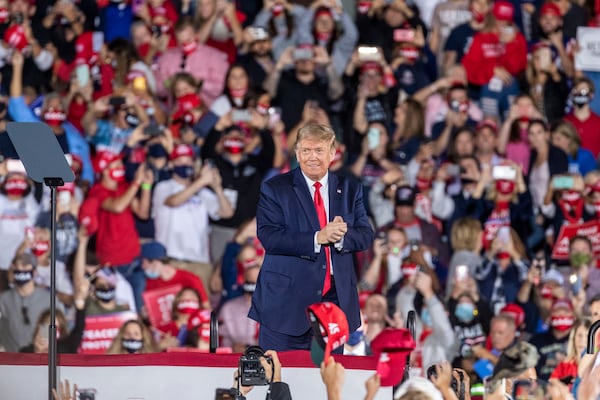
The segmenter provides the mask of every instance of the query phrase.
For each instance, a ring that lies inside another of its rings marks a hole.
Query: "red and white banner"
[[[552,258],[561,260],[569,258],[569,244],[572,237],[579,236],[583,236],[589,238],[592,244],[594,256],[596,258],[600,257],[600,220],[595,220],[580,224],[566,225],[562,226],[553,248]]]
[[[85,327],[81,343],[78,352],[81,354],[105,354],[107,350],[110,346],[113,340],[117,335],[120,328],[125,322],[133,319],[137,319],[137,314],[130,311],[125,311],[117,313],[105,315],[90,316],[86,317]]]
[[[172,307],[173,301],[176,295],[183,287],[179,285],[173,285],[162,288],[149,291],[145,291],[142,295],[145,304],[149,319],[152,325],[157,328],[168,324],[172,318]]]

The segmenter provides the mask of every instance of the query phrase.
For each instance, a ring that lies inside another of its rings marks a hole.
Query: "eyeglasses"
[[[22,316],[23,320],[23,323],[27,325],[30,325],[31,323],[28,313],[28,309],[26,306],[22,306],[21,309]]]

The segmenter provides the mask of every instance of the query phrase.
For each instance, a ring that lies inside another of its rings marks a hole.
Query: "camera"
[[[465,396],[464,376],[462,371],[456,371],[461,379],[460,383],[454,376],[452,376],[450,385],[452,390],[457,396],[459,400],[464,400]],[[433,377],[437,378],[436,364],[432,364],[427,370],[427,379],[431,381],[432,376]]]
[[[151,138],[157,137],[163,134],[164,127],[161,126],[154,123],[152,123],[144,127],[144,128],[143,132],[145,136],[147,136]]]
[[[273,376],[267,378],[265,369],[262,364],[260,359],[264,358],[272,365],[272,371],[274,371],[272,358],[264,354],[264,350],[258,346],[250,346],[239,359],[239,378],[240,376],[242,386],[262,386],[269,385],[272,380]]]
[[[151,27],[151,31],[153,36],[160,37],[162,33],[162,29],[161,26],[157,25],[152,25]]]

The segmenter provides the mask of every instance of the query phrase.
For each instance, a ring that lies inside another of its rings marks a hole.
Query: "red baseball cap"
[[[172,152],[170,156],[171,160],[186,156],[193,158],[195,157],[194,151],[192,147],[186,144],[179,144],[177,145],[176,145]]]
[[[521,325],[525,320],[525,313],[522,307],[514,303],[509,303],[505,307],[501,309],[500,313],[507,315],[513,318],[517,327],[521,326]]]
[[[10,47],[15,48],[20,51],[24,49],[28,44],[28,42],[25,35],[25,31],[22,25],[13,24],[6,30],[4,36],[4,40]]]
[[[311,323],[314,337],[321,348],[325,349],[323,360],[328,360],[330,355],[331,351],[343,345],[347,340],[349,336],[349,329],[346,315],[336,304],[329,302],[311,304],[307,309],[308,316]]]
[[[72,195],[75,191],[75,183],[73,182],[63,182],[65,183],[61,186],[58,186],[57,189],[58,192],[65,191],[67,191],[71,193]]]
[[[483,128],[486,127],[490,128],[494,133],[495,135],[498,131],[498,127],[497,122],[490,118],[483,118],[477,125],[476,130],[478,131]]]
[[[555,3],[549,2],[545,2],[542,6],[540,10],[540,15],[553,15],[562,18],[562,14],[560,9]]]
[[[509,22],[513,22],[514,18],[514,6],[509,1],[501,0],[494,3],[492,13],[494,17],[498,20]]]
[[[94,158],[93,163],[93,168],[96,173],[100,173],[112,162],[121,158],[121,155],[107,150],[103,150],[97,152]]]
[[[381,386],[395,386],[399,384],[402,378],[406,364],[406,359],[416,346],[414,339],[408,329],[386,328],[378,334],[371,343],[371,348],[375,356],[379,358],[377,369],[377,374],[381,377]]]
[[[362,74],[369,71],[375,71],[379,73],[381,75],[383,75],[383,69],[380,63],[379,63],[375,61],[368,61],[364,63],[363,63],[360,68],[360,73]]]

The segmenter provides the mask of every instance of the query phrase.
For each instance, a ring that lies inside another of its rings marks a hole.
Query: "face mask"
[[[188,56],[196,51],[198,44],[196,41],[190,41],[190,42],[183,44],[182,45],[182,51],[186,57],[187,56]]]
[[[48,251],[50,247],[50,242],[48,241],[36,241],[33,246],[32,251],[32,252],[36,257],[40,257]]]
[[[32,280],[33,278],[33,269],[25,271],[14,271],[13,273],[13,277],[14,283],[18,286],[22,286],[26,284]]]
[[[149,54],[150,50],[150,43],[144,43],[137,47],[138,54],[143,58],[144,58]]]
[[[251,294],[255,292],[256,287],[256,283],[254,282],[250,282],[246,281],[243,285],[243,289],[244,293]]]
[[[571,266],[577,268],[583,266],[588,266],[592,263],[592,259],[591,255],[584,253],[573,253],[575,254],[571,254],[569,258]]]
[[[123,348],[130,354],[136,353],[137,352],[142,349],[143,345],[143,340],[133,339],[123,339],[121,343]]]
[[[588,104],[589,104],[590,100],[590,96],[586,93],[577,93],[572,96],[572,101],[575,106],[579,108],[583,107]]]
[[[21,179],[8,179],[5,184],[4,188],[7,194],[13,196],[23,196],[25,192],[28,188],[28,185],[26,181]]]
[[[112,288],[96,288],[95,291],[95,295],[98,300],[102,302],[107,303],[115,299],[116,293],[116,291],[114,287]]]
[[[134,129],[135,128],[140,124],[140,121],[138,117],[134,114],[128,112],[125,117],[125,120],[128,125],[132,128]]]
[[[481,13],[471,9],[470,12],[471,10],[472,17],[475,22],[479,24],[483,23],[486,17],[486,14]]]
[[[117,167],[109,170],[109,175],[111,179],[117,182],[121,182],[124,181],[125,177],[125,168],[123,167]]]
[[[229,139],[224,140],[224,150],[232,154],[241,154],[244,148],[244,142],[242,139],[238,138],[233,138]]]
[[[415,47],[405,47],[400,50],[400,56],[407,59],[411,63],[416,61],[419,57],[419,50]]]
[[[502,195],[508,195],[513,193],[515,187],[515,183],[514,181],[504,180],[497,180],[495,183],[495,187],[497,192]]]
[[[154,143],[148,147],[147,156],[155,158],[161,158],[169,156],[166,150],[162,145],[158,143]]]
[[[235,98],[241,99],[242,98],[246,95],[247,91],[247,86],[246,88],[236,89],[230,89],[229,91],[232,97]]]
[[[6,8],[0,8],[0,24],[3,24],[8,22],[10,15],[10,13],[8,9]]]
[[[145,271],[144,269],[145,276],[149,279],[157,279],[160,277],[160,273],[158,271],[154,271],[146,269]]]
[[[319,42],[322,42],[327,43],[330,39],[332,35],[331,32],[316,32],[316,37]]]
[[[470,178],[460,178],[461,183],[463,186],[465,185],[477,183],[478,182]]]
[[[456,307],[455,311],[455,315],[461,322],[468,323],[474,319],[475,315],[475,306],[470,303],[459,303]]]
[[[197,311],[200,307],[199,308],[199,303],[196,301],[190,300],[186,300],[188,301],[181,301],[177,306],[177,308],[180,313],[187,314],[192,314]]]
[[[272,8],[272,15],[275,17],[277,17],[281,15],[284,11],[284,5],[282,4],[276,3]]]
[[[180,177],[180,178],[187,179],[193,176],[194,172],[194,171],[193,167],[183,165],[185,166],[177,166],[173,167],[173,173]]]
[[[574,321],[573,317],[569,316],[552,316],[551,319],[550,323],[551,327],[561,332],[563,332],[567,331],[572,328]]]
[[[562,193],[561,199],[565,202],[571,205],[575,204],[581,200],[582,198],[581,193],[577,191],[571,190],[567,190]]]
[[[416,187],[420,193],[430,189],[432,186],[432,180],[430,179],[426,179],[418,178],[417,176],[416,183]]]
[[[60,126],[66,119],[66,115],[63,111],[57,110],[50,108],[43,115],[44,121],[49,125],[53,127]]]
[[[424,326],[430,327],[433,325],[432,322],[431,316],[428,309],[426,308],[425,307],[422,311],[421,316],[421,320]]]

